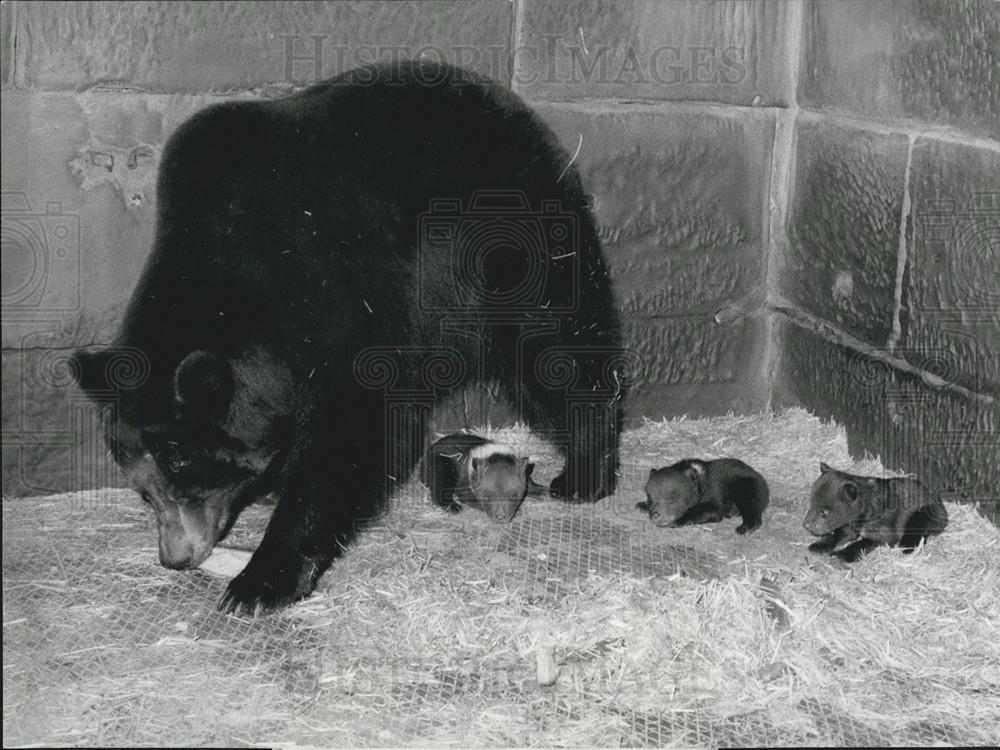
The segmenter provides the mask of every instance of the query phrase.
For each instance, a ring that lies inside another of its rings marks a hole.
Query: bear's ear
[[[484,468],[485,463],[484,459],[478,458],[472,458],[471,461],[472,476],[475,478],[479,478]]]
[[[81,349],[76,351],[71,355],[70,364],[72,375],[82,390],[88,395],[93,395],[112,390],[109,382],[107,366],[112,353],[106,349],[95,351],[89,351]]]
[[[821,474],[829,473],[834,471],[830,466],[823,462],[820,462],[820,468]]]
[[[194,351],[186,356],[179,364],[174,374],[174,391],[175,405],[181,408],[192,417],[205,420],[220,419],[226,415],[233,396],[234,382],[232,368],[226,360],[215,354],[205,351]]]
[[[532,475],[535,468],[535,464],[530,462],[526,458],[521,459],[524,472],[525,480],[530,479]]]

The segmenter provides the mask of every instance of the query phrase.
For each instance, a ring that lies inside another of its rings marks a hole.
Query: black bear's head
[[[81,388],[101,407],[103,440],[128,481],[154,510],[158,524],[160,563],[169,568],[192,568],[205,561],[216,543],[227,535],[242,509],[267,491],[289,440],[293,393],[291,374],[280,360],[257,348],[230,358],[206,351],[190,351],[171,367],[149,367],[150,377],[141,383],[116,378],[114,362],[121,359],[121,349],[107,349],[95,352],[77,351],[73,358],[73,372]]]

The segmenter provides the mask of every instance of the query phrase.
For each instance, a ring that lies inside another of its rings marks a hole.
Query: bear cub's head
[[[645,488],[646,501],[636,504],[639,509],[647,511],[654,524],[661,527],[672,526],[691,507],[699,502],[701,484],[705,476],[705,464],[699,461],[686,460],[661,469],[651,469]]]
[[[822,536],[843,527],[861,516],[865,505],[862,492],[869,479],[833,469],[824,463],[820,463],[821,476],[812,484],[809,509],[803,523],[804,528],[815,536]]]
[[[530,463],[527,457],[516,457],[501,454],[486,458],[472,457],[470,465],[470,486],[477,501],[490,518],[499,522],[508,522],[513,519],[526,495],[527,486],[533,472],[534,464]]]
[[[130,484],[153,509],[158,525],[160,563],[168,568],[195,568],[208,557],[216,543],[228,534],[242,509],[267,492],[288,441],[293,386],[290,373],[281,361],[258,349],[229,358],[203,350],[187,353],[159,383],[152,377],[139,385],[116,383],[112,363],[118,350],[109,348],[98,352],[77,351],[73,357],[73,372],[81,388],[100,406],[104,442]]]

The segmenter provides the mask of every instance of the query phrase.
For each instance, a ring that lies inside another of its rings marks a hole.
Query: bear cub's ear
[[[201,420],[221,419],[227,414],[234,392],[234,380],[232,368],[228,361],[211,352],[199,350],[188,354],[179,364],[174,374],[174,393],[175,405],[189,416]]]
[[[829,473],[835,471],[830,466],[823,462],[820,462],[820,468],[821,474]]]

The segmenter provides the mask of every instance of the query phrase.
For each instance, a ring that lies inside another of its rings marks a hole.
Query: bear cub
[[[847,562],[855,562],[869,551],[879,546],[902,547],[905,553],[911,553],[922,540],[942,532],[947,524],[947,513],[940,499],[915,478],[879,478],[856,475],[834,469],[821,462],[821,475],[812,486],[809,509],[803,524],[807,531],[822,538],[808,547],[810,551],[835,556]]]
[[[505,522],[512,520],[527,495],[548,496],[548,489],[532,480],[534,465],[525,457],[519,457],[511,446],[468,433],[452,433],[438,440],[428,449],[421,468],[421,480],[430,490],[432,502],[455,514],[465,505],[482,510],[494,521]]]
[[[716,522],[740,514],[744,522],[735,530],[741,535],[750,533],[762,526],[762,515],[769,502],[769,488],[763,477],[754,469],[738,459],[724,458],[713,460],[684,459],[664,468],[651,470],[645,489],[647,500],[635,506],[648,512],[652,522],[658,526],[680,526],[692,524]]]

